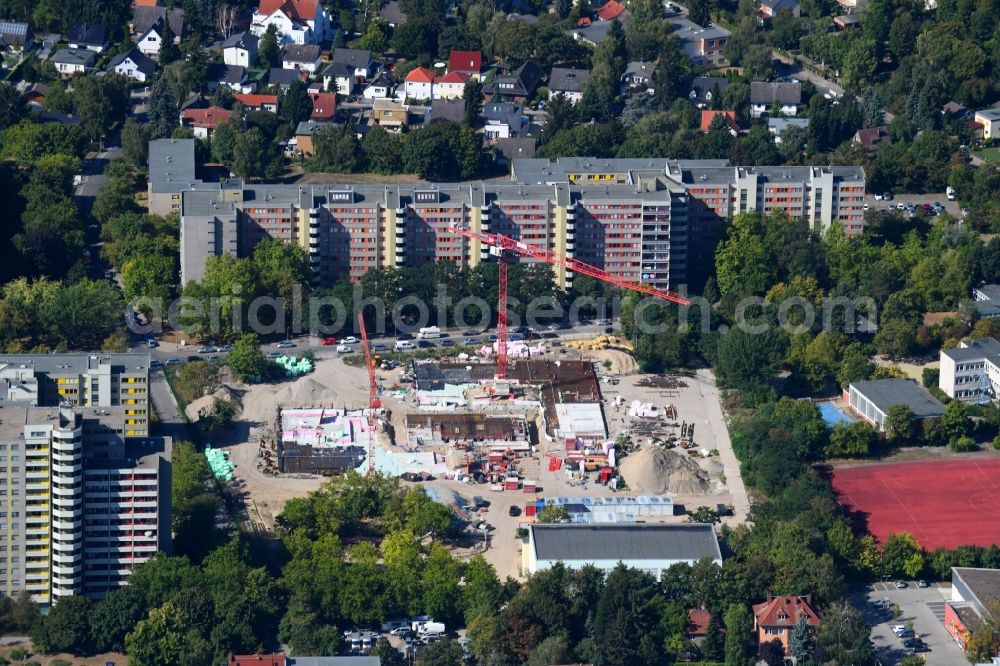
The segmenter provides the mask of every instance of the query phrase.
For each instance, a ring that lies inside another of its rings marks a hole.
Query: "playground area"
[[[860,465],[835,469],[832,474],[832,484],[840,502],[853,514],[854,518],[882,543],[890,533],[910,532],[927,551],[939,547],[951,548],[968,544],[984,546],[1000,542],[1000,459],[971,459],[967,460],[946,460]]]

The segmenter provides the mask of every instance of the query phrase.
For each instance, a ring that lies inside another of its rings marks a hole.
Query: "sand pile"
[[[649,446],[626,457],[620,465],[621,474],[630,490],[638,494],[656,495],[661,494],[693,495],[706,493],[711,486],[709,476],[697,463],[685,454],[672,450]]]
[[[274,394],[273,403],[279,406],[304,408],[323,404],[327,405],[336,400],[337,394],[327,386],[317,381],[311,377],[307,376],[296,380],[283,387]]]
[[[235,408],[234,418],[239,418],[242,410],[242,394],[228,386],[223,385],[214,392],[201,397],[186,406],[185,412],[189,420],[195,422],[210,413],[216,400],[227,400],[232,403]]]
[[[594,351],[590,353],[594,361],[599,364],[599,369],[603,372],[607,372],[618,375],[630,374],[638,371],[638,364],[632,355],[624,351],[612,349]],[[610,361],[610,367],[604,366],[604,361]]]

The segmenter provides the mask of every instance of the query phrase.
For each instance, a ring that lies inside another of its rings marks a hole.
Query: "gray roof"
[[[196,181],[195,166],[195,139],[158,139],[149,142],[148,171],[149,182],[155,189],[157,185],[171,183],[175,184]]]
[[[670,559],[696,561],[702,558],[722,559],[716,534],[713,525],[699,523],[665,524],[639,523],[626,525],[535,524],[530,526],[535,553],[538,559],[563,562],[608,560],[628,563],[637,561]]]
[[[527,158],[534,158],[536,150],[536,141],[535,137],[525,136],[523,137],[511,137],[498,140],[495,145],[497,152],[508,160]]]
[[[690,91],[695,93],[694,98],[689,94],[689,99],[700,101],[706,101],[710,92],[714,95],[717,88],[720,93],[730,85],[729,79],[724,77],[708,77],[702,76],[693,78],[690,83]]]
[[[258,43],[258,37],[250,32],[240,32],[232,35],[221,44],[222,49],[235,48],[247,49],[251,48]]]
[[[804,129],[808,127],[809,122],[809,118],[768,118],[768,128],[776,134],[780,136],[784,131],[790,127],[800,127]]]
[[[228,84],[240,84],[246,77],[246,70],[243,66],[231,65],[227,65],[223,63],[210,63],[206,69],[206,81],[211,82],[220,82]]]
[[[574,36],[578,39],[595,44],[599,44],[607,38],[612,28],[613,24],[617,19],[614,21],[596,21],[587,26],[574,28]]]
[[[703,27],[682,16],[679,16],[667,19],[676,29],[675,33],[681,40],[702,39],[716,39],[724,37],[728,38],[731,34],[730,31],[718,26],[711,24],[707,27]]]
[[[952,567],[952,573],[953,577],[957,575],[975,597],[980,607],[988,612],[1000,601],[1000,570],[983,568],[959,567]]]
[[[95,52],[85,49],[80,49],[69,48],[62,49],[53,54],[50,61],[54,63],[58,63],[76,65],[81,65],[85,67],[89,67],[93,65],[95,60]]]
[[[991,301],[1000,301],[1000,285],[994,284],[984,284],[975,288],[975,290],[983,299]]]
[[[50,374],[81,374],[97,369],[101,361],[111,360],[112,370],[116,372],[129,372],[149,369],[150,357],[148,353],[95,353],[90,354],[86,353],[41,354],[0,354],[0,366],[9,364],[30,366],[35,372]]]
[[[92,24],[83,23],[79,24],[74,24],[69,31],[67,40],[69,43],[86,44],[101,46],[105,44],[107,40],[106,36],[107,32],[106,27],[102,24]]]
[[[992,122],[1000,121],[1000,108],[993,108],[989,109],[980,110],[975,112],[976,114],[989,120]]]
[[[296,656],[294,657],[288,657],[287,662],[288,666],[381,666],[381,659],[377,656],[307,656],[304,657]]]
[[[582,92],[585,84],[590,75],[590,70],[553,67],[550,74],[548,84],[549,89],[553,92]]]
[[[344,62],[333,62],[323,70],[322,75],[326,77],[334,78],[353,77],[354,73],[354,68]]]
[[[320,49],[319,45],[313,44],[286,44],[282,50],[282,60],[285,61],[301,63],[308,63],[318,61],[320,56]]]
[[[643,77],[651,79],[653,75],[656,65],[654,62],[640,61],[632,61],[629,62],[623,75],[623,78],[633,77],[631,76]]]
[[[5,43],[20,46],[24,46],[27,40],[28,30],[28,23],[16,22],[0,21],[0,37]]]
[[[990,359],[996,364],[1000,365],[1000,342],[992,338],[983,338],[981,339],[966,339],[961,341],[961,346],[946,350],[942,350],[942,354],[955,361],[963,361],[981,359]]]
[[[390,0],[379,10],[379,17],[391,23],[398,25],[406,22],[408,18],[407,14],[402,11],[398,0]]]
[[[109,67],[113,69],[117,67],[127,59],[132,61],[140,72],[147,75],[152,74],[156,68],[156,62],[142,54],[137,48],[134,48],[113,58],[110,62]]]
[[[760,0],[762,5],[770,7],[775,13],[784,9],[792,10],[799,5],[796,0]]]
[[[311,120],[298,122],[295,134],[298,135],[311,135],[323,128],[332,126],[332,123],[322,123]]]
[[[516,130],[520,129],[523,122],[523,108],[519,105],[507,103],[486,103],[483,109],[483,117],[488,120],[507,125]]]
[[[769,105],[778,102],[784,105],[799,104],[801,100],[801,84],[797,82],[763,82],[753,81],[751,85],[751,104],[762,105]]]
[[[331,58],[331,62],[337,63],[341,62],[355,68],[366,68],[370,67],[372,61],[371,52],[367,50],[346,48],[336,48]]]
[[[884,413],[892,406],[904,404],[910,408],[914,416],[919,419],[941,417],[944,412],[944,405],[934,397],[925,389],[912,380],[899,378],[882,379],[854,382],[850,386],[871,402]]]
[[[426,116],[426,120],[429,122],[436,120],[445,120],[460,123],[463,121],[465,113],[465,104],[464,100],[458,100],[441,99],[437,100],[433,100],[429,111]]]
[[[272,85],[287,86],[297,80],[302,80],[298,70],[279,68],[271,68],[268,75],[268,84]]]
[[[182,9],[157,6],[151,7],[142,6],[134,8],[132,29],[134,34],[142,35],[152,27],[163,21],[165,16],[173,33],[178,37],[183,37],[184,29],[184,14]]]
[[[511,96],[530,97],[534,92],[541,77],[541,70],[533,61],[527,61],[509,74],[496,76],[483,88],[484,92],[500,96]],[[501,84],[511,84],[509,88],[501,87]]]

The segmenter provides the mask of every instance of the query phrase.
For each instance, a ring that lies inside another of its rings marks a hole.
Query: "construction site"
[[[615,335],[564,336],[534,346],[508,344],[506,326],[506,270],[502,267],[497,342],[477,349],[456,346],[453,355],[434,359],[398,355],[392,360],[372,356],[363,321],[359,316],[362,358],[343,358],[320,348],[312,374],[291,379],[277,392],[273,386],[232,386],[231,393],[239,396],[238,417],[245,425],[246,439],[225,448],[235,476],[249,497],[250,520],[268,529],[288,499],[318,488],[325,477],[349,472],[386,474],[423,486],[430,496],[452,508],[457,520],[475,537],[473,550],[483,552],[501,576],[521,576],[519,527],[536,520],[547,505],[562,507],[569,523],[684,521],[687,510],[707,506],[731,520],[744,520],[749,507],[711,373],[707,369],[682,376],[640,374],[628,343]],[[676,295],[612,279],[606,280],[657,297],[678,300]],[[483,237],[484,243],[507,247],[503,237]],[[604,272],[587,266],[588,273],[605,280]],[[584,273],[576,263],[566,268]]]

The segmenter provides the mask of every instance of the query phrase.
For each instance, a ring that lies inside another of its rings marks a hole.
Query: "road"
[[[861,610],[872,629],[871,639],[875,645],[879,661],[884,664],[898,663],[909,651],[902,645],[902,640],[894,635],[892,628],[895,624],[912,625],[916,635],[926,643],[930,651],[924,654],[926,666],[950,666],[966,663],[962,650],[946,631],[943,622],[945,601],[950,597],[950,588],[936,584],[926,588],[919,588],[914,581],[908,581],[906,589],[897,589],[893,583],[875,583],[871,588],[855,587],[850,594],[852,603]],[[873,602],[886,599],[892,604],[898,604],[901,614],[895,619],[889,610],[878,608]]]
[[[777,51],[772,51],[772,58],[780,63],[775,68],[775,75],[783,79],[793,78],[800,81],[809,81],[814,85],[819,93],[831,99],[844,96],[845,92],[842,86],[804,67],[797,61]],[[891,123],[894,117],[890,112],[883,111],[885,125]],[[799,55],[795,58],[819,68],[819,64],[813,62],[803,56]],[[861,101],[860,97],[856,98]]]
[[[711,429],[723,468],[726,486],[730,494],[733,508],[733,516],[724,518],[723,522],[732,526],[745,523],[749,517],[750,503],[748,494],[740,473],[740,464],[734,453],[726,419],[722,409],[722,403],[712,370],[702,369],[692,379],[697,382],[705,406],[708,411],[706,426]]]
[[[81,178],[75,190],[74,199],[81,210],[89,216],[96,197],[101,188],[106,184],[108,178],[104,174],[105,167],[112,161],[121,157],[122,152],[117,138],[110,138],[104,150],[86,158],[83,163]],[[92,279],[102,279],[108,267],[101,257],[101,244],[99,223],[90,218],[87,229],[87,245],[90,255],[90,267],[89,274]]]

